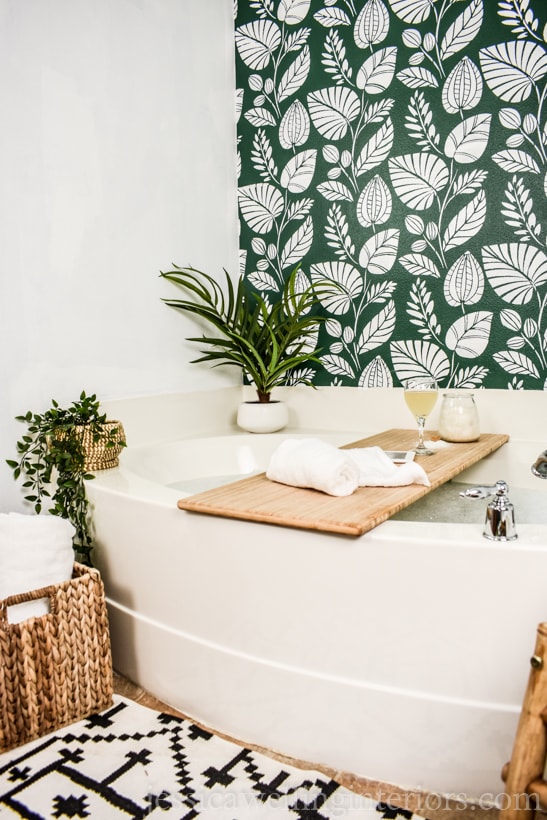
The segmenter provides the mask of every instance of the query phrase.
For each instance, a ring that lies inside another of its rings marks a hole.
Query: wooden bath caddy
[[[432,455],[424,457],[416,457],[417,462],[424,468],[431,482],[430,488],[415,484],[401,487],[360,487],[350,496],[334,497],[312,489],[303,489],[274,482],[266,478],[265,472],[178,500],[178,507],[183,510],[219,516],[307,529],[358,536],[372,529],[412,503],[451,479],[500,447],[510,439],[506,434],[482,434],[476,442],[445,445]],[[345,445],[342,449],[358,447],[378,446],[385,450],[408,450],[414,447],[417,433],[412,430],[392,429]]]

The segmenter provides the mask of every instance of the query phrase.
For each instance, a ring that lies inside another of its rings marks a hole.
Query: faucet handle
[[[468,488],[464,491],[460,491],[459,495],[462,497],[474,499],[484,499],[489,497],[495,494],[497,489],[496,486],[486,485],[480,485],[474,487]]]
[[[547,449],[540,454],[531,468],[532,474],[539,478],[547,479]]]
[[[514,506],[509,500],[508,495],[508,485],[504,480],[498,480],[495,486],[495,494],[493,500],[487,505],[485,523],[483,532],[483,536],[488,539],[498,541],[510,541],[514,540],[518,537],[516,532]]]

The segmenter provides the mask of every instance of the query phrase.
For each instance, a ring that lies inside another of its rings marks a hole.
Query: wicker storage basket
[[[113,680],[109,630],[103,584],[98,572],[75,562],[72,580],[4,599],[0,604],[0,752],[18,746],[110,706],[112,702]],[[47,597],[51,608],[49,614],[12,624],[8,622],[8,606]]]

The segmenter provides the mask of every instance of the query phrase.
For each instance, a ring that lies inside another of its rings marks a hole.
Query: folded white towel
[[[359,483],[359,468],[346,451],[341,450],[334,446],[315,438],[285,439],[272,454],[266,473],[267,477],[274,481],[298,487],[315,489],[334,496],[347,496],[354,492]]]
[[[53,515],[30,515],[13,513],[0,514],[0,600],[16,594],[29,592],[49,585],[63,582],[71,578],[74,560],[72,541],[74,527],[69,521]],[[31,617],[38,617],[49,612],[48,600],[42,599],[8,607],[8,622],[17,623]]]
[[[380,447],[341,449],[315,438],[304,438],[300,439],[286,439],[278,446],[271,456],[266,475],[271,480],[297,487],[316,489],[334,496],[346,496],[352,494],[358,486],[402,486],[414,483],[430,486],[429,478],[423,468],[415,462],[408,462],[400,466],[396,465]]]
[[[389,456],[378,446],[366,448],[352,448],[347,451],[359,469],[359,486],[381,486],[385,487],[409,485],[415,483],[430,487],[430,481],[423,467],[414,461],[405,463],[399,466],[393,463]]]

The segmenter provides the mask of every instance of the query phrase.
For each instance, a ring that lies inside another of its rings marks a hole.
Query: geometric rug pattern
[[[115,695],[113,707],[37,740],[0,755],[0,818],[4,819],[51,820],[55,818],[95,818],[99,820],[143,820],[148,817],[166,820],[192,820],[197,817],[218,820],[322,820],[346,818],[353,820],[412,820],[412,813],[354,793],[319,772],[295,768],[211,734],[189,721],[150,709]]]

